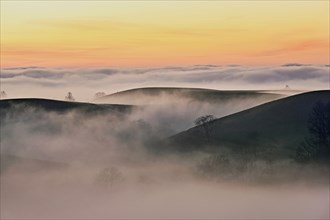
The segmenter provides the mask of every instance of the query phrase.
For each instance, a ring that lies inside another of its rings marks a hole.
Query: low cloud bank
[[[228,66],[212,65],[201,65],[178,67],[142,68],[56,68],[30,67],[2,68],[0,76],[2,89],[6,91],[10,97],[39,97],[59,99],[63,99],[66,92],[71,91],[79,101],[90,101],[95,93],[102,91],[107,93],[111,93],[133,88],[154,86],[171,87],[197,87],[219,89],[234,89],[238,90],[243,89],[263,89],[267,90],[276,89],[283,89],[287,84],[292,89],[305,90],[328,89],[329,75],[329,65],[322,65],[285,64],[281,66],[265,67],[251,67],[235,65]]]

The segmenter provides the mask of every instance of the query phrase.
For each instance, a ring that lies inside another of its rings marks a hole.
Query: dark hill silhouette
[[[29,98],[27,99],[12,99],[0,100],[0,106],[1,114],[5,113],[15,108],[19,108],[19,106],[21,110],[28,108],[34,108],[49,111],[57,112],[61,113],[73,110],[80,111],[86,113],[106,113],[121,114],[131,112],[134,106],[127,105],[105,104],[96,104],[77,102],[71,102],[55,100],[45,99]]]
[[[101,104],[94,104],[77,102],[57,101],[59,100],[39,99],[32,98],[30,99],[12,99],[0,100],[0,114],[1,126],[6,126],[9,124],[17,122],[24,123],[29,123],[23,116],[27,116],[31,120],[43,120],[41,112],[49,113],[54,112],[58,114],[64,114],[71,111],[74,111],[84,115],[86,119],[91,116],[101,115],[102,116],[109,116],[120,119],[124,117],[133,110],[136,106],[123,105]],[[1,173],[10,166],[18,164],[23,167],[31,169],[45,168],[50,169],[60,169],[65,168],[66,164],[59,163],[54,161],[42,160],[34,158],[27,158],[27,157],[8,154],[4,150],[0,154],[1,159],[0,164]],[[35,112],[36,117],[32,116]],[[43,129],[47,130],[46,125]],[[1,135],[6,135],[5,133],[1,133]]]
[[[113,103],[117,103],[136,104],[146,104],[142,102],[150,102],[159,101],[160,97],[171,97],[165,100],[174,100],[179,97],[194,100],[213,103],[212,102],[230,101],[233,99],[262,98],[268,101],[283,97],[283,94],[279,94],[275,91],[244,90],[230,90],[226,91],[222,90],[205,89],[199,88],[189,88],[167,87],[148,87],[144,88],[139,88],[127,90],[119,92],[104,96],[95,100],[97,102]]]
[[[171,137],[167,141],[166,147],[185,152],[195,150],[201,151],[219,149],[223,147],[227,147],[233,150],[243,151],[266,152],[273,157],[277,156],[284,157],[292,156],[305,137],[308,133],[307,124],[308,118],[315,104],[319,101],[326,102],[330,100],[330,90],[320,91],[309,92],[285,98],[271,102],[234,114],[215,120],[213,126],[210,142],[206,140],[200,126],[189,129]]]

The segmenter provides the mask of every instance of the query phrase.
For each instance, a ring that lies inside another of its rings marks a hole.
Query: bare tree
[[[65,100],[67,101],[71,101],[71,102],[75,101],[75,100],[71,92],[68,92],[67,96],[65,96]]]
[[[106,95],[106,93],[102,92],[98,92],[94,95],[94,99],[100,98]]]
[[[5,91],[1,91],[0,95],[0,99],[4,99],[7,98],[7,93]]]
[[[308,121],[308,125],[309,137],[305,139],[301,146],[298,147],[296,153],[296,159],[300,161],[305,161],[313,159],[322,159],[320,158],[330,159],[330,100],[325,104],[322,102],[317,102],[314,107],[309,117]]]
[[[214,122],[216,118],[212,115],[205,115],[198,118],[194,121],[195,125],[201,127],[204,132],[205,136],[207,140],[208,141],[209,141],[211,137],[214,124]]]
[[[329,102],[325,104],[321,102],[316,103],[316,104],[313,109],[308,122],[308,128],[311,135],[314,140],[314,142],[321,146],[325,146],[325,145],[329,144],[330,138],[330,101],[327,101]]]

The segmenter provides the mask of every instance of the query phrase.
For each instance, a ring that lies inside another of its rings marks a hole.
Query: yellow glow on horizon
[[[277,1],[190,1],[72,1],[1,1],[1,66],[10,66],[37,65],[44,66],[153,66],[168,65],[185,65],[206,63],[229,64],[249,64],[253,65],[276,64],[290,62],[317,63],[329,63],[329,1],[293,1],[289,2]]]

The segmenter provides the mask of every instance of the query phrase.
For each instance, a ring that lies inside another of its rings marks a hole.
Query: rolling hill
[[[314,91],[292,96],[271,102],[234,114],[218,119],[213,122],[212,133],[208,142],[201,126],[194,127],[171,137],[167,140],[165,146],[170,149],[186,152],[196,150],[200,151],[211,150],[226,148],[239,151],[251,150],[255,152],[262,152],[267,154],[272,157],[285,157],[292,156],[296,149],[304,139],[308,133],[307,122],[314,105],[319,101],[327,103],[330,99],[330,91]]]
[[[133,104],[139,104],[137,105],[146,104],[154,104],[162,101],[169,102],[177,100],[180,98],[188,99],[194,101],[207,102],[211,103],[218,102],[222,102],[245,99],[261,99],[265,101],[269,101],[284,97],[283,92],[271,91],[267,91],[239,90],[235,91],[235,90],[226,91],[209,89],[193,88],[160,87],[149,87],[145,88],[139,88],[127,90],[104,96],[95,100],[95,102],[100,103],[110,103]],[[299,91],[290,91],[294,93]]]
[[[128,105],[96,104],[63,101],[44,99],[7,99],[5,100],[0,100],[0,118],[1,122],[0,127],[1,144],[0,161],[0,168],[1,172],[10,167],[19,165],[20,166],[31,169],[45,168],[50,169],[61,169],[67,165],[54,161],[50,161],[41,157],[34,158],[34,155],[21,155],[14,150],[17,149],[24,149],[31,146],[24,142],[27,139],[37,138],[33,135],[29,138],[20,136],[15,129],[21,128],[30,135],[39,132],[48,137],[52,135],[55,136],[61,134],[62,124],[65,120],[71,120],[75,121],[91,119],[96,116],[100,116],[103,119],[108,121],[109,117],[115,119],[121,119],[138,107]],[[5,142],[12,138],[15,135],[14,139],[23,140],[13,147],[9,144]],[[73,111],[84,117],[70,117],[71,110]],[[55,119],[46,117],[50,113],[55,113],[59,116]],[[82,129],[88,130],[86,127],[77,127],[77,130]],[[57,121],[57,119],[63,119],[63,121]],[[27,124],[27,128],[23,126]]]
[[[21,113],[31,108],[53,112],[63,113],[74,110],[79,111],[85,113],[111,113],[117,115],[119,115],[130,112],[136,107],[128,105],[104,104],[96,104],[76,102],[71,102],[55,100],[45,99],[29,98],[31,99],[10,99],[0,100],[0,109],[1,117],[15,110],[19,109]]]

